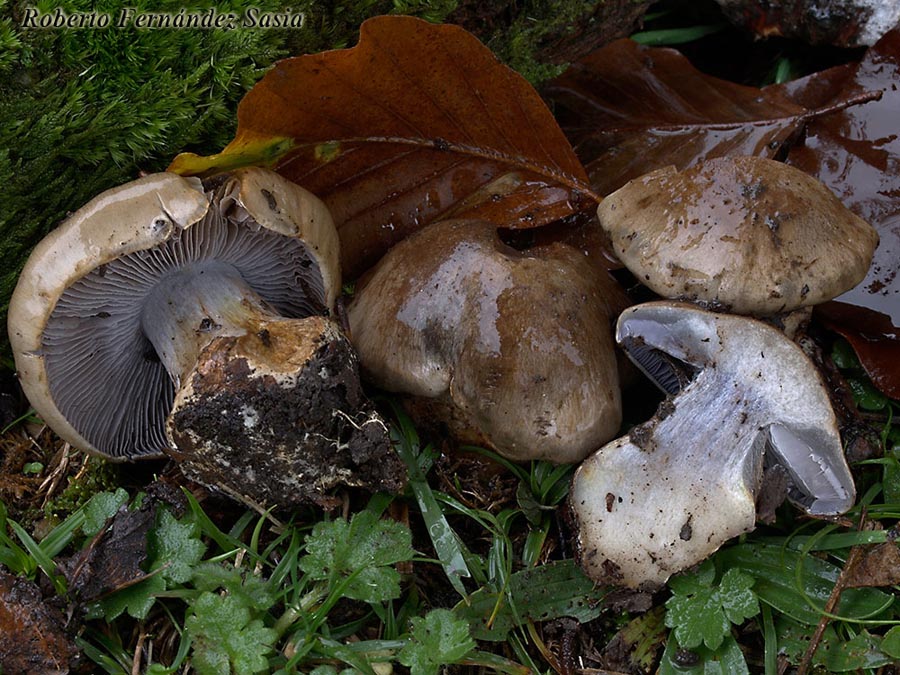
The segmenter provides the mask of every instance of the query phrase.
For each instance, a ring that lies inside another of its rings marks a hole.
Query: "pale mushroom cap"
[[[458,414],[500,453],[515,460],[542,458],[557,462],[576,462],[615,433],[620,422],[621,406],[607,300],[602,297],[597,272],[575,248],[555,244],[522,253],[503,244],[488,224],[475,221],[446,221],[426,228],[393,247],[358,291],[349,309],[351,334],[364,370],[380,388],[421,397],[449,399]]]
[[[764,460],[784,466],[790,479],[789,498],[814,515],[836,515],[852,507],[856,492],[844,456],[828,394],[814,366],[799,347],[773,327],[746,317],[711,313],[684,303],[654,302],[630,308],[619,317],[617,338],[641,366],[649,370],[653,350],[667,354],[697,370],[691,382],[664,404],[651,420],[631,430],[628,436],[612,441],[585,460],[574,476],[569,503],[576,521],[579,556],[587,574],[596,580],[634,587],[657,587],[671,575],[702,561],[729,539],[754,528]]]
[[[156,246],[167,240],[176,228],[185,227],[202,218],[209,206],[199,179],[185,179],[169,172],[150,175],[103,193],[78,210],[61,225],[46,236],[34,249],[24,267],[10,301],[8,320],[9,339],[15,359],[17,374],[25,394],[42,419],[62,438],[78,448],[94,450],[92,444],[70,425],[66,416],[59,411],[50,392],[42,349],[42,337],[51,313],[63,291],[77,279],[117,257]],[[127,201],[130,208],[123,209],[122,204]]]
[[[640,281],[663,297],[695,301],[745,314],[769,315],[824,302],[852,288],[864,279],[879,239],[875,229],[847,209],[827,187],[804,172],[779,162],[758,157],[728,157],[709,160],[680,172],[670,165],[635,179],[604,199],[597,210],[602,225],[610,235],[617,256]]]
[[[10,302],[8,327],[18,375],[24,392],[41,418],[72,446],[119,459],[162,453],[164,414],[154,413],[128,433],[146,438],[147,432],[136,427],[154,426],[159,430],[149,434],[158,447],[133,450],[100,448],[80,423],[72,423],[75,416],[125,417],[132,411],[160,398],[170,407],[174,391],[162,367],[141,355],[133,356],[131,342],[140,339],[140,300],[153,285],[156,266],[178,265],[181,253],[154,258],[154,250],[184,239],[190,249],[202,239],[216,239],[214,228],[194,237],[194,225],[205,221],[210,202],[199,180],[168,173],[153,174],[101,194],[76,212],[38,244],[27,261]],[[295,237],[300,233],[321,237],[316,246],[325,253],[308,252],[323,268],[322,277],[338,287],[327,289],[327,298],[332,302],[341,283],[337,263],[337,236],[324,205],[306,191],[261,168],[244,169],[226,180],[233,203],[251,213],[259,228],[272,233],[268,238]],[[76,392],[69,392],[70,403],[62,404],[53,372],[69,374],[84,368],[85,374]],[[101,380],[97,366],[118,385],[144,391],[135,402],[118,390],[98,392],[94,380]],[[138,286],[122,298],[113,297],[114,282],[105,279],[108,272],[124,285],[137,280]],[[288,209],[300,204],[299,214],[313,223],[291,225]],[[114,330],[126,329],[120,338],[111,332],[102,337],[91,332],[105,323]],[[253,270],[254,260],[246,260],[247,272],[264,278],[270,274],[265,269]],[[117,376],[116,360],[123,357],[132,360]],[[273,179],[269,184],[270,198],[261,193],[267,176]],[[128,426],[128,421],[108,419],[108,426]],[[69,344],[61,355],[54,351],[53,343]],[[118,271],[119,260],[133,260],[126,269]],[[235,244],[234,237],[219,246],[224,250]],[[48,326],[58,326],[50,338]],[[52,356],[59,365],[47,365]],[[188,252],[187,259],[202,254]],[[79,290],[67,293],[77,283]]]

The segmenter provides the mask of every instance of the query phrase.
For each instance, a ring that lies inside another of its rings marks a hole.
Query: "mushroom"
[[[766,465],[783,467],[788,477],[788,497],[808,513],[820,516],[841,514],[852,506],[856,492],[843,452],[828,394],[812,362],[798,346],[773,327],[752,318],[709,312],[688,304],[659,301],[628,308],[618,319],[616,338],[639,367],[674,396],[662,403],[654,418],[607,445],[584,461],[574,476],[569,504],[577,526],[577,547],[583,568],[595,581],[648,589],[664,583],[669,576],[702,561],[730,538],[755,528],[756,504]],[[680,363],[694,376],[682,389],[672,373]]]
[[[379,387],[427,401],[428,414],[438,414],[460,440],[485,444],[512,460],[545,459],[560,463],[577,462],[616,433],[620,424],[621,404],[610,317],[628,302],[621,290],[574,248],[556,242],[521,252],[503,243],[490,223],[467,220],[450,220],[430,225],[393,247],[360,285],[348,310],[352,339],[359,352],[363,370]]]
[[[376,489],[402,486],[400,459],[391,450],[386,428],[363,395],[358,381],[357,363],[348,340],[328,318],[340,286],[338,236],[326,207],[311,194],[266,169],[248,168],[214,179],[204,187],[199,180],[166,173],[151,175],[99,195],[37,245],[23,270],[9,307],[9,331],[19,377],[26,395],[46,423],[73,446],[117,460],[174,455],[188,476],[252,503],[290,505],[303,501],[327,501],[326,491],[338,483],[361,484]]]
[[[879,239],[876,230],[846,208],[828,188],[804,172],[780,162],[758,157],[723,157],[706,161],[680,172],[670,165],[635,179],[604,199],[597,210],[602,226],[609,233],[615,251],[627,268],[643,283],[665,298],[688,300],[738,313],[762,316],[788,312],[829,300],[858,284],[865,277]]]

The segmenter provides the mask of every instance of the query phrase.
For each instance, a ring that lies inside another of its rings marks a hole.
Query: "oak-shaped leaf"
[[[239,106],[237,136],[221,153],[208,157],[179,155],[169,169],[184,174],[209,175],[247,164],[266,164],[321,197],[331,210],[341,235],[343,273],[351,278],[370,266],[388,247],[429,222],[453,216],[479,218],[504,227],[533,227],[556,220],[591,206],[594,200],[582,165],[542,99],[525,79],[499,62],[485,46],[461,28],[450,25],[433,25],[413,17],[392,16],[371,18],[362,25],[357,47],[282,60],[247,94]]]

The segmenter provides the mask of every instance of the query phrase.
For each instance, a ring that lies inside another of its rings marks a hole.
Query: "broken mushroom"
[[[47,424],[72,445],[117,460],[173,454],[190,477],[252,503],[268,505],[327,500],[326,491],[340,482],[389,489],[402,485],[399,460],[391,450],[385,426],[360,391],[356,361],[349,342],[327,317],[340,286],[337,234],[326,207],[311,194],[266,169],[248,168],[206,183],[169,174],[154,174],[104,193],[83,207],[38,245],[23,270],[9,308],[9,330],[20,380],[29,400]]]
[[[680,172],[670,165],[635,179],[604,199],[597,210],[602,226],[610,234],[616,254],[639,280],[663,297],[697,302],[741,314],[773,315],[824,302],[845,292],[864,280],[878,242],[877,231],[846,208],[830,190],[811,176],[783,163],[759,157],[725,157],[709,160]]]
[[[576,522],[579,557],[588,575],[599,582],[642,588],[657,587],[671,575],[702,561],[732,537],[755,528],[756,504],[766,466],[781,466],[788,476],[788,498],[813,516],[842,514],[852,506],[855,496],[853,480],[846,463],[828,395],[816,369],[801,349],[773,327],[751,318],[713,313],[684,303],[654,302],[629,308],[619,317],[616,338],[636,364],[673,396],[662,403],[654,418],[605,446],[584,461],[574,478],[569,503]],[[683,369],[693,377],[682,388],[674,371]]]
[[[352,339],[359,352],[364,371],[379,387],[429,401],[428,413],[439,415],[460,440],[487,445],[513,460],[544,459],[560,463],[577,462],[616,433],[620,423],[621,405],[610,317],[627,304],[623,291],[572,247],[555,243],[521,251],[502,243],[492,225],[480,221],[452,220],[430,225],[392,248],[359,287],[348,310]]]

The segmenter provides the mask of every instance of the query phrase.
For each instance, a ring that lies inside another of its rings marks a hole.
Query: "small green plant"
[[[757,598],[752,591],[755,579],[735,568],[728,569],[716,583],[716,567],[709,559],[697,572],[679,575],[670,580],[669,586],[674,595],[666,604],[667,612],[665,621],[667,626],[674,629],[675,638],[680,646],[687,649],[694,649],[702,644],[712,650],[717,650],[731,633],[732,624],[739,625],[758,614],[760,610]]]
[[[177,673],[188,664],[196,673],[334,672],[351,667],[355,672],[376,673],[379,664],[401,663],[415,675],[434,675],[443,664],[463,663],[512,674],[538,669],[528,644],[537,644],[536,622],[567,616],[586,622],[600,615],[605,589],[596,589],[570,559],[537,566],[537,553],[527,553],[529,535],[537,531],[545,538],[550,506],[564,498],[568,471],[537,464],[519,471],[530,496],[525,505],[496,514],[467,507],[429,485],[425,477],[432,467],[432,450],[420,446],[417,434],[406,417],[400,414],[393,432],[400,453],[411,467],[410,493],[439,558],[431,560],[415,552],[410,528],[383,515],[393,498],[375,494],[366,507],[349,517],[268,528],[268,518],[247,512],[226,532],[220,529],[189,494],[187,512],[178,518],[171,507],[160,505],[146,527],[142,577],[83,604],[85,629],[78,643],[85,654],[108,673],[129,673],[134,657],[124,645],[132,622],[150,624],[168,615],[179,633],[179,647],[166,661],[147,663],[147,673]],[[84,552],[114,535],[116,521],[148,508],[145,494],[131,498],[122,488],[95,494],[38,543],[0,510],[0,562],[12,571],[35,579],[41,570],[51,578],[59,595],[78,605],[69,585],[85,586],[84,580],[71,581],[58,573],[58,564],[66,551]],[[432,606],[397,566],[412,564],[439,574],[460,596],[456,606]],[[461,518],[482,529],[492,543],[484,554],[474,553],[465,546],[450,522]],[[489,643],[510,642],[520,663],[479,649],[475,639]]]

